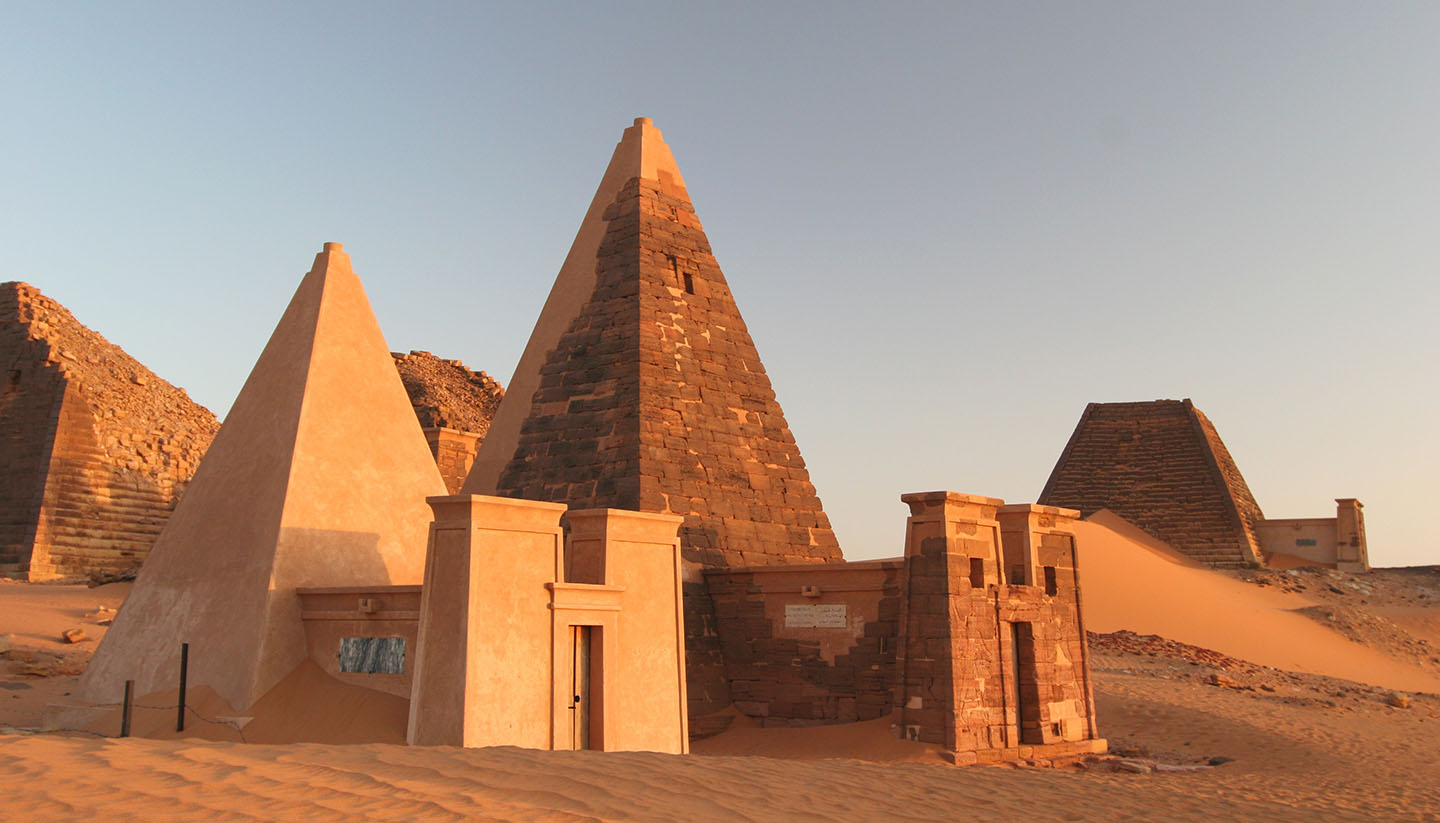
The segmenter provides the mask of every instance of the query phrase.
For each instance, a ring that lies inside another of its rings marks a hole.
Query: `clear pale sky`
[[[900,493],[940,488],[1034,501],[1087,402],[1190,397],[1215,423],[1268,517],[1333,517],[1335,496],[1365,502],[1372,560],[1378,565],[1440,563],[1433,516],[1440,489],[1440,285],[1440,4],[1429,2],[542,4],[331,3],[11,4],[0,5],[0,279],[28,281],[219,415],[228,408],[321,243],[345,242],[393,350],[425,349],[508,380],[616,142],[635,116],[652,116],[671,146],[848,557],[898,555],[906,512]]]

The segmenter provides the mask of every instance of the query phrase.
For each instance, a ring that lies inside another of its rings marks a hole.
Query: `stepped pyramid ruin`
[[[5,368],[0,393],[0,464],[6,468],[0,483],[0,577],[40,580],[132,568],[143,560],[220,426],[214,415],[101,336],[78,322],[68,310],[27,283],[0,283],[0,365]]]
[[[568,503],[573,507],[614,507],[683,515],[682,544],[686,560],[712,567],[840,559],[841,553],[754,345],[696,214],[671,152],[648,118],[640,118],[624,133],[556,281],[463,491]]]
[[[1263,561],[1256,530],[1264,517],[1237,466],[1211,422],[1189,399],[1088,404],[1039,497],[1039,504],[1076,509],[1085,517],[1107,508],[1194,559],[1219,567],[1248,567]]]
[[[443,359],[424,351],[412,351],[407,354],[392,353],[396,366],[421,426],[450,493],[457,494],[472,467],[475,456],[504,394],[502,385],[483,371],[473,372],[458,360]]]
[[[173,686],[181,642],[190,643],[190,683],[210,686],[241,712],[308,657],[296,588],[421,583],[431,513],[425,497],[446,493],[367,298],[339,243],[327,243],[294,295],[180,503],[158,540],[134,587],[80,683],[84,700],[113,703],[126,679],[134,679],[140,695]]]

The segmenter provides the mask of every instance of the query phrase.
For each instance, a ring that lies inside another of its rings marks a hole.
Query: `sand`
[[[71,820],[540,821],[875,821],[879,820],[1194,821],[1435,820],[1440,812],[1440,757],[1432,738],[1440,726],[1440,705],[1432,701],[1422,709],[1313,707],[1114,669],[1120,659],[1104,661],[1096,696],[1109,734],[1126,746],[1235,758],[1233,762],[1194,773],[1131,774],[1073,770],[954,767],[938,764],[626,753],[546,752],[504,748],[472,750],[375,745],[247,745],[193,741],[115,740],[0,736],[0,785],[9,787],[0,820]]]
[[[1440,693],[1440,677],[1353,641],[1300,611],[1320,602],[1305,595],[1256,586],[1180,559],[1152,545],[1144,547],[1094,520],[1075,524],[1081,552],[1081,581],[1086,630],[1102,633],[1126,629],[1208,648],[1265,666],[1360,681],[1395,689]]]
[[[370,741],[399,741],[405,701],[337,683],[314,666],[302,666],[242,721],[220,722],[230,708],[204,688],[191,693],[191,704],[212,723],[196,721],[181,739],[109,739],[86,733],[31,733],[47,695],[61,696],[84,652],[60,643],[57,633],[75,623],[101,634],[82,617],[102,601],[84,588],[0,585],[0,633],[14,632],[21,654],[49,654],[54,675],[19,675],[15,659],[0,675],[0,821],[181,820],[834,821],[931,820],[1062,821],[1440,821],[1440,696],[1440,681],[1431,662],[1440,641],[1440,575],[1378,573],[1360,578],[1332,578],[1318,571],[1222,574],[1194,565],[1157,542],[1092,522],[1080,527],[1086,619],[1091,632],[1138,632],[1098,638],[1091,654],[1101,733],[1140,769],[1153,763],[1197,769],[1140,774],[1115,771],[1115,763],[956,768],[939,762],[935,748],[894,739],[885,720],[817,729],[761,729],[739,716],[727,733],[695,744],[693,755],[416,748]],[[136,729],[173,738],[173,710],[137,711]],[[1396,688],[1413,693],[1406,709],[1388,705]],[[275,744],[308,736],[327,742]]]

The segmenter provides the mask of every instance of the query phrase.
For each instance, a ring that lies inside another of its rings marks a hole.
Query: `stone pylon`
[[[610,507],[684,515],[681,537],[685,560],[711,567],[841,559],[839,548],[755,347],[693,207],[671,151],[649,119],[641,117],[622,135],[462,491],[569,503],[574,508]]]
[[[446,491],[361,284],[340,244],[327,243],[300,285],[230,411],[179,506],[160,535],[130,594],[81,682],[81,697],[92,702],[118,701],[125,679],[135,679],[138,694],[175,687],[181,642],[189,643],[189,684],[211,686],[237,710],[243,711],[307,657],[296,587],[421,583],[430,511],[424,499]]]

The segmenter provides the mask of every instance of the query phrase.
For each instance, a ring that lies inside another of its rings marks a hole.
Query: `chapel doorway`
[[[1012,622],[1013,673],[1014,693],[1020,744],[1043,744],[1043,734],[1041,728],[1039,689],[1033,628],[1030,622]]]
[[[601,628],[593,626],[570,626],[571,670],[571,748],[576,750],[601,749],[600,723],[602,714],[597,709],[600,704]]]

